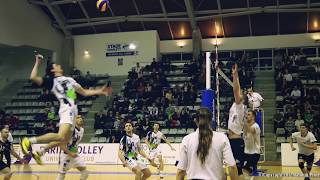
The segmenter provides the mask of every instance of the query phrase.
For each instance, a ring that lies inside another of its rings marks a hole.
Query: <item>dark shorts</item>
[[[240,139],[229,139],[231,148],[233,153],[234,158],[239,161],[242,162],[244,158],[244,140],[239,138]]]
[[[10,168],[7,164],[1,161],[0,164],[0,171],[8,167],[9,168]]]
[[[303,160],[307,163],[308,166],[312,166],[312,165],[314,161],[314,153],[313,153],[310,155],[306,155],[298,153],[298,160],[302,159]]]

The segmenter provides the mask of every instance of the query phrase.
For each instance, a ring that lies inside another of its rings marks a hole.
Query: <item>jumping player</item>
[[[111,94],[111,88],[106,86],[96,90],[84,89],[73,78],[69,77],[63,76],[63,71],[60,65],[52,62],[48,62],[46,70],[46,76],[42,77],[38,76],[38,69],[40,64],[43,57],[42,55],[36,54],[35,64],[30,75],[30,80],[36,84],[50,90],[55,95],[58,100],[60,105],[59,112],[59,116],[60,120],[59,125],[59,129],[58,133],[48,133],[44,135],[36,137],[27,138],[23,138],[21,142],[21,147],[24,154],[31,154],[38,164],[42,164],[41,156],[47,151],[44,149],[49,149],[62,144],[66,144],[70,141],[75,125],[75,118],[78,114],[78,110],[76,102],[77,97],[76,92],[84,96],[103,95],[107,95]],[[31,146],[34,143],[50,143],[44,148],[40,149],[40,151],[34,151],[30,152]]]

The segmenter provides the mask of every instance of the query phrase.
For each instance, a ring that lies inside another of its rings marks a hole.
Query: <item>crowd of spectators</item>
[[[138,63],[132,69],[128,74],[128,79],[126,82],[122,93],[113,97],[112,107],[107,108],[95,114],[95,129],[103,129],[107,130],[106,136],[111,137],[110,141],[118,141],[122,134],[124,122],[128,121],[132,121],[135,129],[135,132],[143,138],[150,129],[154,121],[160,122],[162,127],[171,128],[195,128],[196,124],[194,123],[195,115],[194,107],[200,105],[197,102],[200,90],[204,89],[205,75],[205,66],[203,63],[203,55],[198,61],[192,60],[184,64],[183,68],[173,65],[167,59],[159,60],[153,59],[152,63],[143,67]],[[247,87],[251,84],[254,77],[253,68],[247,61],[245,54],[242,58],[230,57],[229,63],[222,68],[231,79],[231,68],[234,63],[239,63],[239,74],[243,87]],[[189,77],[173,86],[167,77],[180,76]],[[222,80],[221,87],[228,86]],[[230,85],[229,89],[232,94],[232,89]],[[228,96],[231,94],[222,94]]]
[[[307,61],[307,57],[302,50],[291,55],[278,52],[275,58],[275,74],[276,90],[280,98],[276,108],[279,108],[274,116],[274,132],[278,128],[285,128],[286,136],[290,136],[291,133],[299,130],[299,125],[303,123],[307,124],[311,132],[315,134],[316,138],[320,139],[320,120],[319,116],[320,100],[320,90],[319,85],[306,83],[309,81],[314,80],[319,80],[320,75],[319,68],[319,64],[312,64]],[[283,108],[283,111],[278,110]]]

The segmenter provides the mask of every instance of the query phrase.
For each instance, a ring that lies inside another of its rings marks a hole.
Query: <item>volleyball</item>
[[[97,4],[97,10],[98,8],[101,12],[105,12],[108,8],[109,0],[98,0],[96,6]]]

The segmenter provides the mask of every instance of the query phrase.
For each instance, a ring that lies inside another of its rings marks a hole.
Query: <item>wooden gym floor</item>
[[[12,165],[12,170],[14,173],[11,179],[14,180],[55,180],[57,173],[58,167],[55,165],[45,165],[41,166],[35,165]],[[133,180],[134,176],[132,174],[128,169],[123,167],[119,165],[88,165],[87,167],[90,172],[88,180]],[[293,173],[288,175],[289,177],[267,177],[257,176],[249,178],[251,180],[265,180],[269,179],[276,180],[301,180],[305,178],[301,177],[293,177],[296,176],[301,175],[300,171],[298,167],[292,167],[270,166],[259,166],[259,169],[263,170],[268,175],[280,173],[279,175],[283,176],[287,173]],[[176,167],[172,166],[165,166],[165,180],[174,180],[175,178]],[[78,180],[80,176],[76,169],[72,169],[66,176],[65,180]],[[320,179],[320,167],[314,167],[312,171],[313,175],[314,173],[318,177],[310,179]],[[152,180],[156,180],[160,179],[158,175],[153,174],[149,179]],[[156,172],[154,168],[150,169],[154,173]]]

